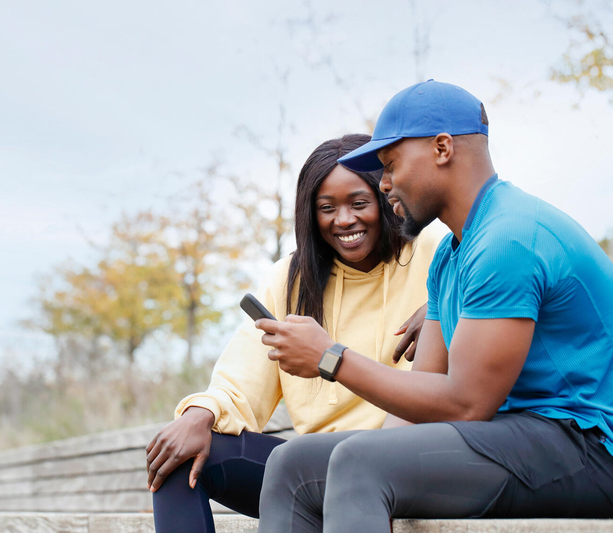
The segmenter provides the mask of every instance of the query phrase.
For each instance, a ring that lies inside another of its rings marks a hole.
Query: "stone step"
[[[147,475],[145,465],[145,448],[164,423],[110,431],[8,450],[0,450],[0,512],[59,512],[75,514],[150,512],[152,508],[152,495],[147,489]],[[292,426],[286,409],[278,408],[264,430],[284,438],[291,438],[296,435],[295,431],[285,429]],[[213,513],[223,513],[229,511],[216,503],[212,503]]]
[[[0,533],[154,533],[153,517],[151,513],[20,513],[0,512]],[[393,521],[393,533],[613,533],[613,519],[482,519],[478,520],[458,519],[399,519]],[[217,533],[251,533],[257,531],[257,520],[237,515],[216,515],[215,520]]]
[[[76,513],[0,512],[0,533],[154,533],[154,522],[152,513]],[[232,515],[215,515],[216,533],[244,533],[257,531],[258,520],[234,514]]]

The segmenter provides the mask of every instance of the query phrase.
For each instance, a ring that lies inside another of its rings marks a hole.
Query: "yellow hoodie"
[[[174,412],[177,419],[190,405],[208,408],[215,416],[214,432],[237,435],[243,430],[260,432],[268,421],[280,400],[284,399],[294,427],[298,433],[321,432],[380,428],[387,413],[357,396],[338,383],[325,381],[321,378],[306,379],[292,376],[280,370],[277,362],[270,361],[267,356],[269,348],[261,343],[262,332],[255,328],[251,319],[247,317],[226,347],[215,366],[208,391],[187,396],[179,404]],[[428,270],[437,242],[426,236],[420,236],[416,243],[405,245],[400,262],[381,263],[368,273],[354,269],[335,259],[324,294],[324,326],[333,340],[392,367],[392,354],[400,339],[392,334],[427,300],[426,282]],[[257,292],[257,297],[279,321],[286,317],[286,292],[290,256],[277,262]],[[403,359],[396,367],[407,371],[411,365]]]

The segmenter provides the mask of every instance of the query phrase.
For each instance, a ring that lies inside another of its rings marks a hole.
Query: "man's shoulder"
[[[468,249],[487,254],[488,249],[491,253],[499,253],[500,249],[508,247],[510,243],[521,243],[523,248],[531,249],[539,224],[541,216],[542,201],[537,197],[523,191],[509,182],[498,182],[484,198],[477,212],[474,220],[469,230],[465,232],[466,243],[462,245],[467,253]]]
[[[485,198],[475,221],[477,227],[483,227],[490,230],[498,226],[502,228],[506,226],[509,230],[513,228],[530,226],[537,223],[542,203],[541,199],[524,191],[506,180],[497,184]]]
[[[593,240],[581,225],[566,213],[542,199],[530,194],[507,182],[502,182],[492,196],[491,204],[487,206],[487,212],[481,225],[479,239],[474,239],[484,246],[495,246],[510,240],[521,242],[526,247],[540,253],[556,251],[560,252],[564,249],[577,247],[581,248],[585,245],[591,246]],[[555,246],[550,245],[555,241],[559,244]]]
[[[491,194],[484,203],[480,219],[492,225],[504,227],[509,224],[508,230],[516,234],[523,228],[530,227],[537,225],[555,232],[556,228],[565,227],[569,225],[580,226],[569,215],[544,200],[525,191],[507,181],[502,181],[492,188]]]

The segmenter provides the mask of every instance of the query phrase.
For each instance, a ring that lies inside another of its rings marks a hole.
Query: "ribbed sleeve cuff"
[[[501,307],[491,309],[479,310],[463,309],[460,315],[460,318],[473,319],[492,319],[515,318],[528,318],[537,321],[538,317],[538,310],[531,307],[511,307],[507,308]]]
[[[178,404],[175,410],[175,419],[180,418],[187,408],[194,406],[207,409],[212,412],[215,418],[215,426],[221,415],[221,407],[217,400],[210,397],[194,394],[186,397]]]

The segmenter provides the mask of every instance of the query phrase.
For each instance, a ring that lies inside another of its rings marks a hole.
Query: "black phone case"
[[[251,293],[247,293],[240,302],[240,307],[255,321],[261,318],[267,318],[273,320],[277,320]]]

